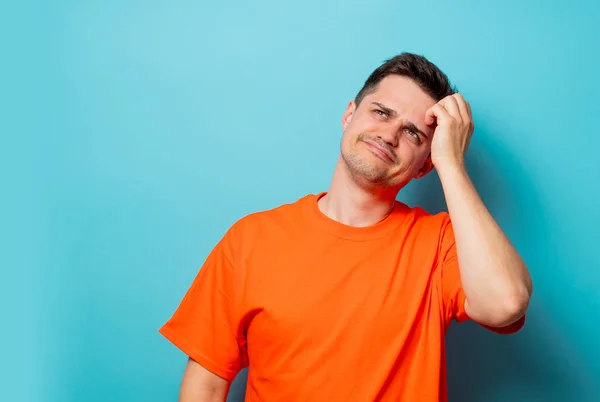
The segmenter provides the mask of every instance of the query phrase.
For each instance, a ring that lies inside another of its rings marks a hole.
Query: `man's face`
[[[431,170],[431,162],[429,158],[434,127],[425,125],[425,117],[427,110],[437,102],[419,88],[411,79],[396,75],[389,75],[382,80],[375,91],[365,96],[357,108],[354,101],[350,102],[342,120],[343,136],[341,146],[342,157],[352,176],[356,179],[364,181],[371,185],[399,189],[405,185],[413,178],[421,177]]]

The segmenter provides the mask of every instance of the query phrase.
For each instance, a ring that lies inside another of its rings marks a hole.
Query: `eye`
[[[415,131],[408,129],[404,130],[412,137],[420,143],[421,141],[421,137],[420,139],[419,133],[418,135]]]
[[[375,109],[375,113],[383,117],[387,117],[388,115],[387,113],[381,110],[377,109]]]

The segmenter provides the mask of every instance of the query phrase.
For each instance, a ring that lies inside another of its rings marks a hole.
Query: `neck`
[[[373,225],[383,220],[392,212],[397,194],[399,190],[394,188],[386,189],[364,182],[352,176],[341,156],[336,166],[328,193],[320,199],[318,204],[320,211],[330,218],[349,226],[364,227]]]

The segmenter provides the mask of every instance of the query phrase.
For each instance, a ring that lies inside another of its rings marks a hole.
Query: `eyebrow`
[[[372,104],[377,106],[378,107],[384,112],[391,116],[397,116],[397,112],[391,108],[387,107],[382,104],[378,102],[372,102]],[[418,133],[427,138],[428,138],[427,134],[426,134],[413,123],[408,121],[405,125],[405,127],[413,131]]]
[[[394,110],[387,107],[380,103],[376,102],[372,102],[373,105],[375,105],[381,109],[386,113],[391,116],[396,116],[397,114],[398,113]]]

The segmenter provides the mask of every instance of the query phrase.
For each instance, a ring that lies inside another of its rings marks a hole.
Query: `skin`
[[[359,106],[352,100],[342,117],[342,128],[344,132],[341,142],[341,153],[336,166],[328,194],[320,200],[319,207],[329,217],[351,226],[369,226],[379,221],[389,214],[399,191],[412,179],[422,177],[434,167],[429,157],[434,132],[434,128],[425,123],[426,112],[437,103],[426,94],[412,81],[404,77],[395,75],[384,78],[374,92],[365,96]],[[373,146],[385,149],[392,155],[393,161],[380,156]]]
[[[365,96],[359,104],[351,100],[342,118],[343,133],[340,152],[328,193],[319,200],[319,209],[330,218],[350,226],[365,227],[379,222],[391,213],[398,192],[413,179],[421,178],[435,168],[440,177],[454,231],[462,283],[466,295],[465,310],[472,320],[491,327],[503,327],[516,321],[524,315],[528,306],[532,290],[531,278],[523,261],[486,208],[467,174],[464,159],[474,128],[469,104],[458,93],[436,102],[410,79],[395,75],[384,78],[373,92]],[[207,371],[191,359],[183,378],[180,402],[203,401],[225,401],[230,386],[229,382]]]
[[[460,94],[451,95],[437,102],[423,91],[410,79],[395,75],[384,78],[373,92],[364,97],[359,106],[352,100],[342,118],[343,135],[341,145],[341,154],[335,169],[328,194],[320,199],[319,208],[326,215],[342,223],[353,226],[369,226],[381,221],[391,212],[398,192],[411,180],[422,177],[435,167],[440,177],[454,231],[462,283],[466,295],[465,310],[472,320],[489,327],[504,327],[516,321],[524,315],[528,306],[532,290],[531,278],[524,262],[488,211],[468,176],[464,158],[474,130],[470,106]],[[392,159],[382,156],[381,150],[386,150]]]
[[[194,360],[189,359],[184,372],[180,388],[179,402],[225,402],[230,388],[230,382],[214,374],[206,369]]]

